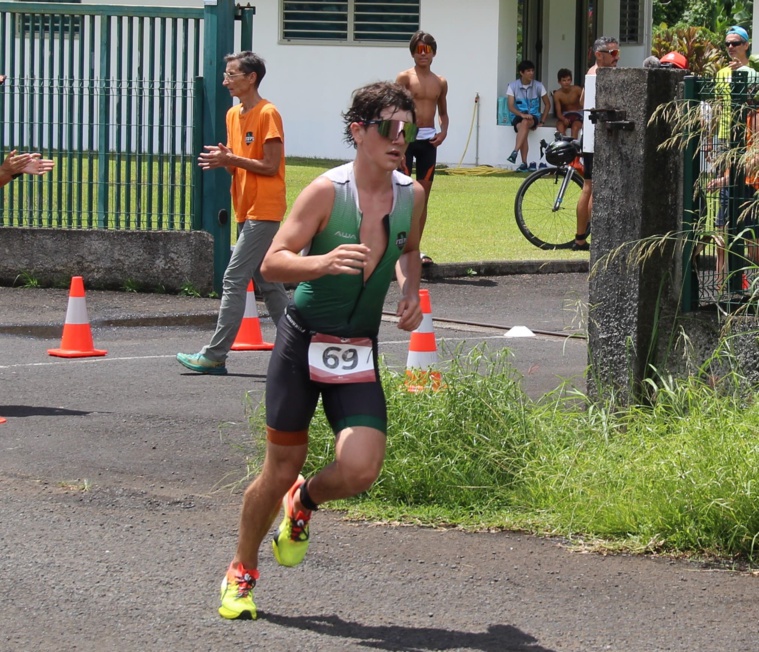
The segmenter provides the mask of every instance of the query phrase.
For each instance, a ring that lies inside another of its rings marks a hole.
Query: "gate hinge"
[[[605,124],[607,130],[625,130],[629,131],[634,129],[635,123],[626,119],[626,111],[615,109],[589,109],[589,119],[594,124],[600,122]]]

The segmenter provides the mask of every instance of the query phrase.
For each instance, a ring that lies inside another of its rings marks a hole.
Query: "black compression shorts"
[[[416,177],[417,181],[421,181],[426,180],[432,182],[434,178],[437,148],[431,144],[429,140],[417,140],[408,145],[405,156],[405,160],[402,171],[410,177],[413,165],[413,160],[416,159]]]
[[[266,387],[266,420],[269,441],[285,445],[297,445],[306,441],[305,436],[317,405],[320,394],[327,419],[335,434],[348,427],[363,426],[386,432],[387,424],[386,402],[377,367],[377,339],[372,337],[375,366],[376,382],[336,384],[321,383],[311,380],[309,372],[308,351],[311,335],[310,331],[302,332],[296,310],[291,303],[278,325],[276,340],[268,368]]]

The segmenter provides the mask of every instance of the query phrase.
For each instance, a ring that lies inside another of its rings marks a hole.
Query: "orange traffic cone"
[[[49,349],[48,354],[53,356],[70,358],[102,356],[106,355],[108,351],[94,349],[93,340],[88,317],[83,280],[81,276],[74,276],[71,282],[68,306],[63,331],[61,347],[57,349]]]
[[[231,348],[232,350],[241,351],[272,350],[274,345],[263,341],[257,309],[253,282],[249,281],[246,297],[245,312],[238,332],[235,340]]]
[[[418,392],[427,389],[437,390],[441,388],[441,375],[439,371],[432,369],[438,362],[437,347],[434,333],[430,298],[428,289],[421,289],[419,293],[421,308],[423,316],[420,326],[411,333],[406,373],[406,389],[411,392]]]

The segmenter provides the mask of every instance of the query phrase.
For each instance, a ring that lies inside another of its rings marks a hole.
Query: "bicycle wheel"
[[[568,249],[573,246],[576,227],[576,208],[583,185],[583,177],[573,168],[545,168],[535,172],[525,179],[518,191],[515,200],[515,216],[518,227],[527,240],[537,247],[545,250]],[[568,169],[572,169],[572,175],[561,201],[556,202]]]

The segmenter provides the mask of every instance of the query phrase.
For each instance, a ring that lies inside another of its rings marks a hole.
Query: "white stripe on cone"
[[[409,351],[406,365],[407,369],[429,369],[438,363],[438,356],[436,351],[432,352],[421,352]]]
[[[245,309],[243,318],[258,318],[257,307],[256,305],[255,294],[254,292],[246,292],[246,296]]]
[[[80,325],[89,323],[88,314],[86,306],[86,301],[85,297],[70,297],[68,304],[65,322],[69,324],[75,324]]]
[[[422,320],[419,326],[416,330],[416,332],[427,333],[433,332],[433,319],[431,313],[423,313]]]

